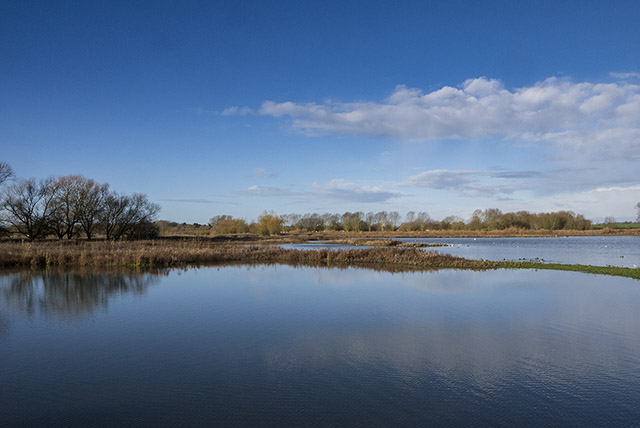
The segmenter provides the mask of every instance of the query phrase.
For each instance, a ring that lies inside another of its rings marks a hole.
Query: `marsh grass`
[[[415,265],[439,267],[481,267],[483,263],[451,256],[408,248],[404,249],[388,248],[349,249],[335,251],[323,250],[311,251],[288,249],[270,245],[223,243],[201,240],[175,240],[177,241],[91,242],[87,241],[20,243],[3,242],[0,246],[0,267],[71,267],[92,266],[96,267],[115,266],[157,266],[164,267],[229,262],[264,263],[289,263],[331,265]]]
[[[471,260],[416,248],[378,247],[361,249],[319,250],[305,250],[285,249],[278,246],[220,242],[190,239],[184,240],[116,241],[70,241],[27,243],[0,242],[0,268],[7,270],[14,268],[71,268],[92,267],[96,268],[119,267],[152,267],[157,268],[195,266],[217,264],[285,264],[299,266],[363,267],[388,271],[408,271],[442,269],[470,269],[481,270],[507,268],[512,269],[550,269],[622,276],[640,280],[640,269],[520,262]]]

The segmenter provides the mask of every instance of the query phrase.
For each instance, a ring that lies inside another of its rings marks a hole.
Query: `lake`
[[[5,426],[430,426],[576,426],[639,426],[640,416],[640,280],[557,271],[503,270],[483,272],[445,270],[436,272],[394,274],[361,269],[298,268],[281,266],[215,267],[134,274],[13,273],[0,276],[0,423]]]
[[[577,264],[603,266],[640,267],[640,236],[573,236],[571,237],[536,237],[514,238],[394,238],[399,241],[436,244],[446,244],[446,246],[423,248],[427,251],[436,251],[469,259],[480,259],[497,261],[510,260],[542,260],[547,263]],[[365,248],[345,245],[318,243],[282,245],[284,248],[311,249],[328,248],[332,249],[355,248]]]

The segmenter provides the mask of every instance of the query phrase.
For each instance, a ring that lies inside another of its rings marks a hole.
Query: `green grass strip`
[[[598,266],[574,264],[539,263],[534,262],[502,262],[504,268],[539,269],[578,272],[603,275],[625,277],[640,280],[640,269],[635,268],[608,266]]]

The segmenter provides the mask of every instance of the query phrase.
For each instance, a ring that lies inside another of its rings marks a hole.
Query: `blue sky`
[[[109,184],[120,193],[143,192],[162,206],[161,219],[203,223],[218,213],[252,220],[265,210],[286,213],[365,211],[425,211],[438,220],[452,214],[467,219],[476,208],[499,208],[505,211],[575,211],[597,221],[608,215],[623,221],[633,219],[640,192],[640,4],[636,1],[510,1],[354,2],[244,1],[37,2],[0,1],[0,159],[11,164],[19,178],[81,174]]]

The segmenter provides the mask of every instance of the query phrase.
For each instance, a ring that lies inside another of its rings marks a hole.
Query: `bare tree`
[[[381,211],[374,214],[374,220],[377,226],[378,230],[380,230],[385,231],[387,227],[388,223],[388,213],[385,211]]]
[[[1,185],[10,178],[14,177],[14,173],[12,168],[8,163],[4,162],[0,162],[0,185]]]
[[[400,221],[400,215],[398,211],[392,211],[388,213],[388,221],[389,229],[394,231],[397,227]]]
[[[303,216],[298,216],[298,220],[295,225],[300,229],[311,231],[320,231],[324,229],[325,223],[324,219],[320,215],[316,213],[306,214]]]
[[[100,218],[104,205],[105,199],[109,192],[109,184],[100,184],[91,179],[83,178],[79,190],[78,198],[79,202],[77,215],[79,224],[84,232],[89,241],[93,238],[100,223]]]
[[[84,177],[79,175],[70,175],[61,177],[56,180],[56,190],[54,198],[54,209],[49,223],[51,231],[61,239],[65,236],[70,239],[75,235],[78,230],[80,221],[80,211],[83,203],[81,199],[82,190],[88,180]]]
[[[372,230],[372,228],[375,222],[375,214],[372,212],[368,212],[365,216],[365,223],[367,226],[369,232],[373,231]]]
[[[332,230],[342,230],[341,215],[334,213],[325,213],[320,216],[323,222],[325,228]]]
[[[0,186],[10,178],[14,176],[13,170],[9,164],[5,162],[0,162]],[[1,211],[0,212],[0,236],[8,235],[9,233],[7,227],[7,222],[5,221]]]
[[[431,219],[430,215],[426,212],[419,212],[416,217],[416,221],[418,225],[420,231],[425,231],[431,221]]]
[[[289,228],[292,229],[299,227],[299,223],[302,217],[300,214],[290,213],[292,214],[286,214],[281,216],[284,222],[284,225]]]
[[[120,195],[113,192],[105,196],[102,211],[100,215],[100,222],[107,239],[117,240],[133,233],[135,229],[141,225],[153,222],[160,209],[159,205],[149,202],[147,195],[134,193],[132,196]]]
[[[53,201],[55,193],[55,181],[51,179],[37,181],[33,178],[20,180],[5,189],[0,207],[7,213],[6,220],[17,232],[23,235],[30,241],[45,237],[48,232],[48,220],[53,210]]]
[[[101,211],[99,215],[99,219],[102,229],[105,234],[106,239],[111,239],[115,240],[122,236],[124,224],[126,223],[126,212],[130,203],[129,198],[124,195],[120,195],[114,192],[109,192],[104,198]]]
[[[406,215],[406,222],[411,224],[412,222],[413,224],[416,218],[416,213],[413,211],[408,211]]]
[[[364,214],[361,212],[355,212],[353,213],[349,212],[345,212],[341,217],[343,227],[345,231],[360,231],[361,227],[360,223]]]

